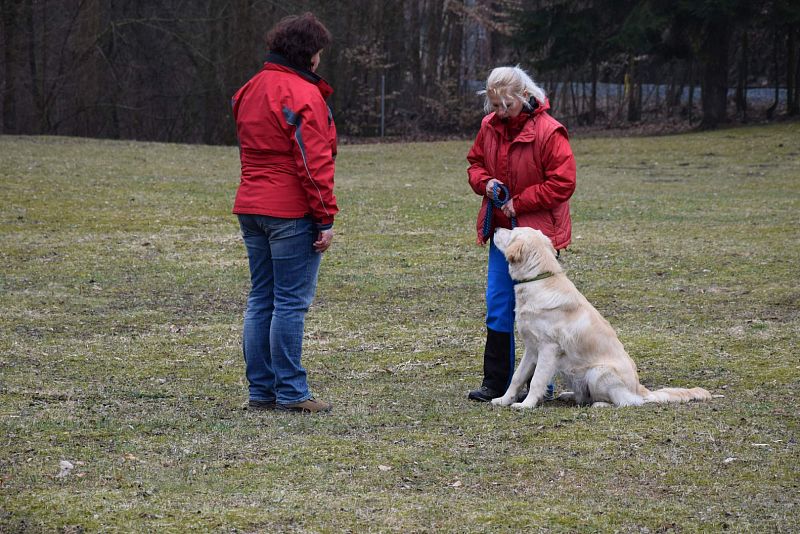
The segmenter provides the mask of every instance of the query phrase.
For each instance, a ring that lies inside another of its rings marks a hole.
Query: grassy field
[[[800,123],[655,138],[573,139],[579,173],[573,211],[573,244],[563,258],[571,280],[612,324],[637,364],[645,386],[703,386],[718,396],[711,403],[602,410],[552,403],[525,413],[466,402],[465,394],[481,377],[486,250],[473,245],[477,199],[466,184],[466,142],[343,146],[338,160],[337,189],[341,210],[335,243],[324,259],[317,298],[308,317],[304,360],[315,395],[336,405],[332,415],[314,416],[247,412],[239,331],[248,287],[246,256],[231,207],[239,176],[236,148],[31,137],[0,138],[0,532],[176,532],[189,530],[239,532],[695,532],[700,531],[789,532],[798,530],[800,350]],[[62,459],[75,467],[59,477]]]

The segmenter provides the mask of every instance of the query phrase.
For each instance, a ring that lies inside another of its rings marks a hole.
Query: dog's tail
[[[689,402],[694,400],[703,401],[709,400],[712,398],[710,393],[705,389],[698,387],[688,389],[684,388],[664,388],[654,391],[650,391],[641,385],[639,393],[643,398],[645,403],[676,403]]]

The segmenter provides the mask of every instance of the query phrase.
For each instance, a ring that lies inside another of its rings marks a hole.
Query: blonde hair
[[[526,93],[534,98],[540,105],[544,103],[546,96],[544,90],[536,84],[530,76],[522,69],[518,65],[513,67],[499,67],[492,70],[486,82],[486,89],[478,92],[478,96],[485,96],[484,108],[487,114],[491,112],[492,108],[490,100],[490,96],[495,96],[500,97],[503,104],[505,107],[505,99],[502,97],[513,97],[527,104],[527,99],[524,95]]]

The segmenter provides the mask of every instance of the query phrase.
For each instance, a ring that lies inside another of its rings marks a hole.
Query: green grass
[[[336,405],[326,417],[252,413],[240,409],[247,396],[240,347],[241,320],[248,287],[246,255],[230,210],[239,175],[236,148],[31,137],[0,138],[0,532],[66,531],[503,532],[601,532],[790,531],[798,530],[798,408],[800,300],[800,123],[655,138],[573,139],[580,177],[573,203],[573,244],[563,258],[571,279],[616,329],[648,386],[702,386],[721,396],[706,404],[597,410],[552,403],[525,413],[466,402],[465,393],[480,381],[486,251],[472,244],[478,200],[466,184],[466,142],[343,146],[338,160],[337,191],[341,208],[334,245],[324,258],[317,298],[308,317],[304,360],[314,393]],[[58,478],[60,459],[76,464],[69,476]]]

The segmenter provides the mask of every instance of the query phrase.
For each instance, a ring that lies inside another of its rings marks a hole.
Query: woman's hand
[[[485,194],[489,199],[493,198],[493,193],[494,185],[497,184],[501,184],[503,183],[498,180],[493,178],[488,181],[486,187]]]
[[[327,230],[323,230],[319,232],[318,239],[313,244],[314,250],[319,253],[323,253],[329,248],[333,240],[334,232],[332,228]]]
[[[500,208],[507,217],[511,218],[516,216],[516,213],[513,204],[513,199],[510,199]]]

